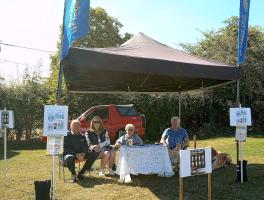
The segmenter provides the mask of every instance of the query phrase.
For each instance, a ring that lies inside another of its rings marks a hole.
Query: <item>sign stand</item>
[[[47,155],[53,156],[52,157],[52,176],[51,195],[51,199],[54,200],[56,199],[55,195],[56,189],[56,156],[61,155],[63,150],[63,144],[64,136],[67,135],[68,123],[68,106],[50,105],[45,105],[44,108],[44,133],[47,137]]]
[[[251,118],[251,109],[249,108],[241,108],[241,104],[239,107],[240,108],[230,108],[230,126],[236,126],[236,135],[235,135],[237,147],[237,167],[241,166],[240,167],[240,179],[242,184],[244,182],[243,177],[244,172],[243,171],[243,142],[247,141],[246,140],[247,134],[247,126],[251,126],[252,125]],[[239,174],[236,175],[239,177]],[[240,161],[239,163],[239,159],[240,157]],[[238,154],[239,152],[240,156]]]
[[[212,178],[211,177],[212,173],[208,173],[208,200],[211,200],[212,198]]]
[[[196,134],[193,134],[193,139],[194,145],[194,149],[196,149],[196,142],[197,138]]]
[[[7,129],[5,125],[4,127],[4,181],[3,179],[4,186],[6,186],[7,174]],[[6,107],[5,110],[6,112]]]
[[[3,128],[4,130],[4,174],[3,185],[6,186],[7,174],[7,128],[13,128],[14,126],[14,124],[13,111],[7,110],[5,106],[4,110],[1,110],[0,113],[0,128]]]
[[[57,199],[55,197],[56,183],[56,162],[54,154],[52,157],[53,161],[52,164],[53,162],[52,166],[53,164],[52,169],[53,169],[52,172],[52,185],[51,192],[52,200],[53,200]]]
[[[183,200],[183,181],[184,177],[194,176],[199,175],[208,174],[208,200],[212,200],[212,168],[211,147],[206,147],[208,148],[200,149],[196,149],[180,150],[180,161],[179,182],[179,200]]]
[[[179,176],[179,200],[183,200],[183,178]]]
[[[240,165],[241,179],[241,183],[243,183],[243,142],[240,141],[239,143],[240,145]]]

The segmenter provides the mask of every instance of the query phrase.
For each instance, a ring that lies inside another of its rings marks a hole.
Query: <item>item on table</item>
[[[128,146],[132,146],[133,144],[133,140],[132,139],[128,139]]]

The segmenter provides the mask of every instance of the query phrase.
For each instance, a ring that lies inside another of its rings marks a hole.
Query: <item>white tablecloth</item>
[[[130,174],[136,175],[139,174],[150,174],[155,173],[161,176],[168,176],[168,177],[173,175],[172,167],[167,148],[162,145],[147,145],[143,146],[130,146],[132,147],[124,146],[120,147],[120,153],[116,172],[120,177],[120,181],[130,182]]]

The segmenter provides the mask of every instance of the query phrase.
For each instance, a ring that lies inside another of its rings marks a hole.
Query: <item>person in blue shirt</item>
[[[177,171],[179,160],[179,150],[186,149],[189,145],[189,140],[187,132],[183,127],[182,129],[180,125],[180,121],[179,117],[175,116],[171,118],[171,127],[166,129],[163,133],[161,137],[160,143],[168,147],[170,159],[171,159],[171,162],[175,164],[176,169]]]
[[[179,117],[175,116],[171,118],[171,127],[166,129],[163,133],[160,142],[163,143],[165,145],[167,145],[170,150],[177,150],[186,149],[189,145],[189,140],[187,132],[183,127],[182,129],[180,125],[180,121]]]

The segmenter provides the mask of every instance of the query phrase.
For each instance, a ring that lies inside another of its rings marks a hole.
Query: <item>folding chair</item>
[[[66,182],[65,175],[65,166],[67,169],[67,165],[66,160],[65,160],[63,155],[59,155],[59,178],[61,178],[61,169],[62,167],[63,178],[64,182]],[[75,164],[78,163],[78,169],[80,172],[81,168],[80,163],[85,161],[87,160],[80,161],[77,159],[75,159]]]

